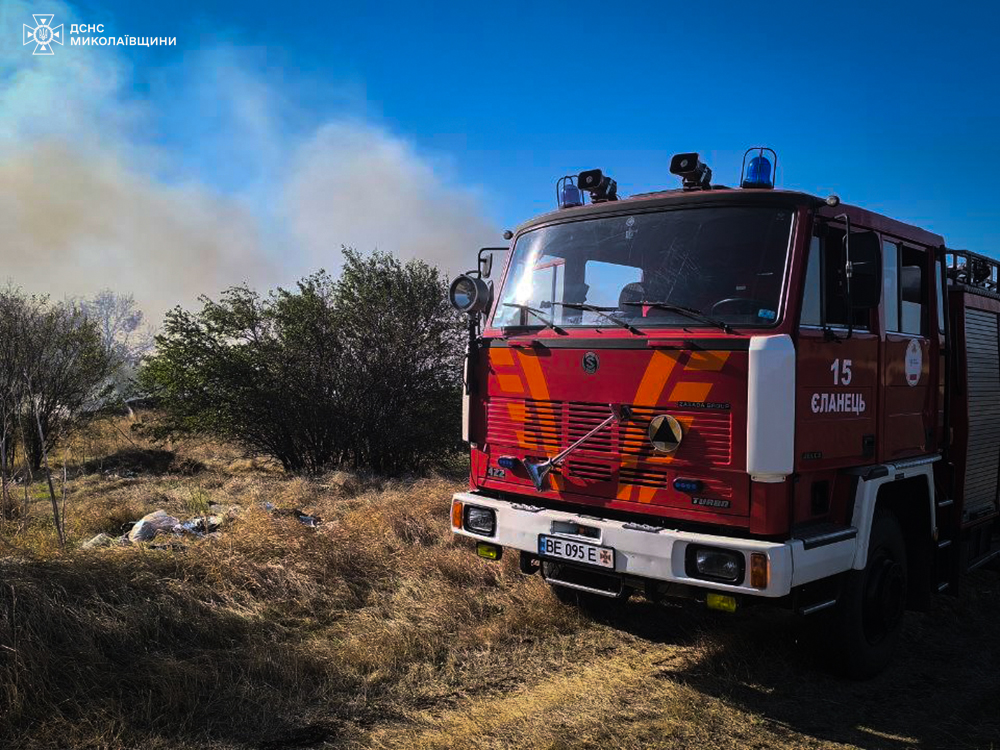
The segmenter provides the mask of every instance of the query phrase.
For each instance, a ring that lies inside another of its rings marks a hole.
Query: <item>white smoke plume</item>
[[[475,250],[486,244],[496,244],[500,233],[485,219],[474,192],[447,184],[429,161],[420,157],[407,143],[379,129],[356,121],[326,124],[296,150],[289,179],[285,187],[283,209],[296,241],[309,252],[311,263],[323,265],[340,243],[364,249],[390,250],[404,257],[419,257],[452,273],[475,265]]]
[[[167,186],[128,166],[114,150],[100,149],[81,154],[67,138],[54,138],[24,144],[0,157],[0,223],[5,229],[0,252],[0,275],[27,289],[60,298],[66,296],[89,296],[105,287],[134,294],[153,321],[175,304],[191,304],[200,293],[214,294],[229,283],[266,281],[273,269],[258,240],[254,218],[237,204],[198,185]]]
[[[409,142],[363,120],[330,113],[324,125],[284,136],[274,113],[281,111],[280,94],[240,61],[240,51],[227,48],[190,57],[186,79],[200,81],[193,117],[205,116],[221,123],[206,150],[222,144],[240,161],[239,182],[222,187],[191,166],[191,153],[200,145],[158,140],[146,132],[160,113],[130,93],[130,70],[111,48],[57,48],[54,57],[33,57],[28,50],[7,44],[0,51],[0,278],[52,297],[87,296],[105,287],[134,295],[153,322],[174,305],[192,306],[200,293],[213,296],[230,284],[246,282],[261,289],[286,284],[320,267],[337,272],[340,244],[427,259],[450,274],[472,264],[477,247],[496,242],[497,230],[485,216],[476,192],[453,181],[441,163],[421,155]],[[0,33],[10,36],[32,13],[27,3],[5,2],[0,10]],[[45,7],[67,28],[76,20],[72,7],[54,2]]]

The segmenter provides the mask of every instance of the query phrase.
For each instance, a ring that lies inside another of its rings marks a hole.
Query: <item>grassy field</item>
[[[67,463],[67,551],[59,551],[41,484],[30,493],[30,519],[4,522],[0,544],[0,747],[5,748],[714,748],[1000,748],[1000,573],[986,569],[971,576],[960,598],[938,597],[931,612],[907,616],[903,651],[892,670],[868,683],[840,682],[822,670],[799,621],[767,609],[718,616],[695,607],[635,602],[595,620],[559,603],[540,579],[520,575],[513,555],[496,564],[480,560],[448,531],[448,499],[464,482],[447,478],[382,481],[335,473],[311,481],[287,477],[265,461],[246,459],[229,446],[192,441],[169,446],[169,455],[136,452],[148,448],[120,423],[105,426],[57,452]],[[100,532],[119,534],[123,524],[159,508],[186,519],[210,502],[241,505],[242,511],[217,537],[175,543],[85,550],[79,544]],[[315,530],[262,504],[319,515],[324,522]]]

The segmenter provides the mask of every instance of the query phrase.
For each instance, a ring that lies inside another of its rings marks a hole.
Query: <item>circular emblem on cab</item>
[[[595,374],[599,368],[600,365],[598,356],[593,352],[588,352],[583,356],[582,363],[582,367],[587,374]]]
[[[677,450],[683,438],[683,427],[677,419],[670,415],[658,415],[651,420],[648,430],[648,438],[654,450],[660,453],[671,454]]]

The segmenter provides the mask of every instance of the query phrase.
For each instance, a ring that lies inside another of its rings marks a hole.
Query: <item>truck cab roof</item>
[[[644,193],[614,200],[555,210],[535,217],[518,226],[515,234],[543,225],[600,216],[686,206],[747,204],[762,205],[784,205],[790,208],[804,207],[817,210],[818,215],[831,219],[846,214],[853,225],[929,247],[943,247],[943,237],[923,229],[859,207],[842,203],[831,207],[824,198],[807,193],[789,190],[730,188],[723,186],[713,186],[712,190],[693,190],[675,189]]]

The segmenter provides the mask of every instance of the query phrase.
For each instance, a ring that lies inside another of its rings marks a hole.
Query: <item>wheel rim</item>
[[[905,607],[905,595],[906,583],[905,570],[901,562],[896,560],[890,551],[880,547],[869,562],[866,578],[863,616],[865,636],[872,645],[878,644],[891,634],[898,626],[902,618]]]

